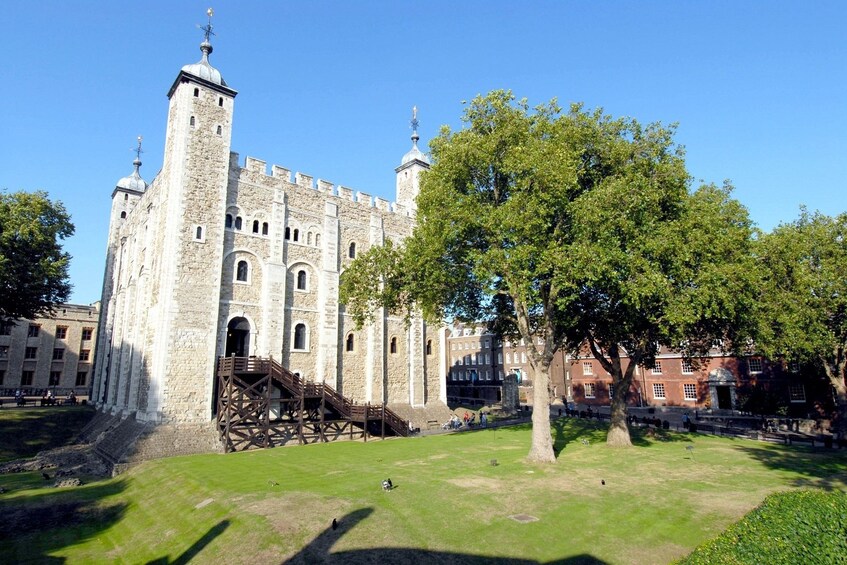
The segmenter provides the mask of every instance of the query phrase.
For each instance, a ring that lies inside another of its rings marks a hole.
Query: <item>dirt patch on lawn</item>
[[[460,478],[450,479],[446,482],[461,488],[473,489],[477,491],[500,492],[504,492],[512,489],[512,483],[508,483],[502,480],[482,477],[464,477]]]
[[[307,493],[292,493],[277,497],[273,497],[246,504],[244,510],[265,517],[273,528],[281,535],[309,534],[331,527],[333,518],[339,519],[350,511],[353,505],[348,501],[342,499],[323,497]]]

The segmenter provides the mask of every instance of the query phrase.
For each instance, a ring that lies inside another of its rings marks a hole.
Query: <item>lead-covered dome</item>
[[[140,192],[144,192],[148,185],[140,175],[140,169],[141,163],[140,159],[136,158],[133,163],[134,167],[134,171],[128,176],[122,178],[116,183],[116,188],[121,189],[125,189]]]
[[[196,63],[183,66],[182,71],[210,82],[216,84],[223,86],[228,86],[222,77],[221,73],[209,63],[208,56],[213,50],[212,45],[206,40],[199,46],[203,54],[201,60]]]

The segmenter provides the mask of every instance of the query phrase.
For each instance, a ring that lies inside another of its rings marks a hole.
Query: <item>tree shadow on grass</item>
[[[847,490],[847,451],[837,450],[815,451],[803,448],[779,445],[745,445],[746,442],[738,442],[737,449],[761,462],[768,468],[781,471],[790,471],[802,475],[792,480],[792,485],[805,488],[815,488],[827,490]]]
[[[147,562],[146,565],[185,565],[189,563],[213,540],[224,532],[230,525],[230,520],[222,520],[212,527],[199,539],[175,559],[171,562],[167,556]]]
[[[486,564],[515,565],[526,565],[539,564],[539,561],[533,560],[429,550],[414,548],[395,547],[373,548],[344,551],[334,553],[330,551],[333,545],[343,536],[351,531],[355,526],[373,513],[373,508],[361,508],[348,514],[337,521],[337,528],[329,527],[296,554],[282,562],[287,565],[310,565],[316,563],[341,564],[348,565],[382,563],[426,563],[479,565]],[[585,553],[549,562],[552,565],[606,565],[606,562]]]
[[[111,481],[102,484],[76,488],[59,488],[5,500],[0,497],[0,513],[3,517],[3,526],[0,530],[0,563],[30,562],[49,563],[61,563],[65,560],[48,555],[69,545],[79,543],[95,536],[123,518],[128,505],[124,503],[103,504],[102,499],[118,494],[126,488],[126,481]]]

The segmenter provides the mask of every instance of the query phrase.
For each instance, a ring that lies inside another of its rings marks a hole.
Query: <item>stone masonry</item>
[[[213,420],[215,407],[215,363],[220,355],[270,356],[307,379],[327,383],[355,401],[423,409],[446,402],[444,335],[416,317],[408,329],[402,319],[383,311],[370,326],[358,330],[337,300],[340,277],[356,255],[388,240],[399,242],[413,230],[419,174],[430,166],[417,147],[417,132],[413,136],[413,146],[397,169],[397,203],[298,173],[248,156],[242,165],[230,146],[236,93],[207,61],[213,47],[204,40],[201,62],[183,67],[170,90],[163,169],[148,186],[140,177],[138,159],[134,174],[118,182],[113,194],[92,398],[102,412],[166,427],[170,436],[182,425],[193,434]]]

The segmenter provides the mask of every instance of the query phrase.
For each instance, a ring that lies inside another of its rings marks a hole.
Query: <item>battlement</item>
[[[283,182],[355,203],[368,208],[376,208],[384,212],[406,216],[410,215],[410,211],[406,207],[391,201],[378,197],[341,185],[337,185],[329,181],[318,178],[299,172],[295,172],[292,177],[292,170],[275,164],[271,165],[269,175],[266,161],[252,157],[246,155],[243,167],[239,165],[239,154],[231,151],[230,160],[230,168],[235,171],[244,170],[263,175],[269,178],[279,179]]]

